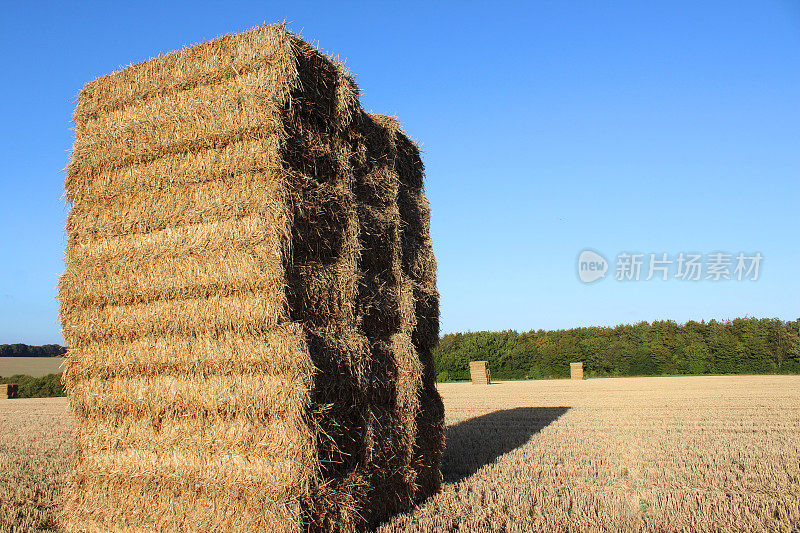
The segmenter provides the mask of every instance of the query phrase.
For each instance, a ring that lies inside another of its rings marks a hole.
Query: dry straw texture
[[[474,361],[470,363],[470,370],[471,382],[475,384],[489,385],[491,382],[490,374],[487,361]]]
[[[70,531],[144,530],[243,531],[362,530],[439,490],[444,410],[435,386],[431,350],[438,337],[438,293],[419,149],[392,119],[362,112],[354,80],[337,64],[278,24],[222,38],[121,70],[85,85],[75,112],[76,139],[66,177],[66,194],[73,206],[68,219],[67,267],[60,284],[62,326],[69,348],[64,380],[77,423],[76,462],[64,496],[63,525]]]
[[[584,377],[583,372],[583,362],[574,362],[570,364],[571,379],[576,380],[583,380]]]

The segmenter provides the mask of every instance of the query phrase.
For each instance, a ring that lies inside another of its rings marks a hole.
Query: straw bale
[[[252,531],[254,527],[266,532],[302,531],[286,525],[299,523],[301,519],[299,496],[303,489],[290,485],[283,491],[272,490],[262,482],[230,484],[216,478],[205,482],[186,476],[145,475],[129,478],[118,475],[110,476],[81,470],[74,473],[71,482],[74,488],[66,495],[64,519],[72,530],[99,533],[113,531],[157,531],[166,529],[177,531]]]
[[[290,59],[288,49],[294,37],[288,32],[268,27],[236,35],[229,35],[187,48],[180,53],[166,55],[127,67],[110,75],[104,76],[86,84],[79,97],[74,117],[77,124],[101,112],[108,113],[127,104],[155,96],[178,92],[202,85],[208,85],[270,65],[282,64],[285,68]]]
[[[171,186],[165,189],[140,190],[94,201],[77,204],[68,217],[67,230],[79,240],[101,237],[127,235],[133,233],[148,233],[178,226],[196,225],[223,220],[232,220],[252,216],[275,219],[281,215],[281,178],[273,173],[260,172],[250,174],[247,181],[226,178]]]
[[[470,369],[471,382],[474,384],[480,384],[487,385],[491,383],[488,365],[488,361],[473,361],[469,363]]]
[[[582,380],[584,376],[583,375],[583,362],[571,362],[570,365],[570,369],[571,379],[576,380]]]
[[[160,190],[167,192],[174,186],[187,185],[219,180],[224,180],[232,187],[246,186],[252,180],[252,175],[272,171],[279,165],[277,139],[272,137],[232,142],[221,147],[209,148],[187,153],[165,154],[152,161],[131,165],[107,172],[91,174],[71,174],[66,183],[66,194],[68,199],[78,205],[84,202],[126,195],[145,194]]]
[[[157,418],[187,416],[195,416],[207,418],[229,418],[239,413],[257,419],[280,415],[302,403],[307,392],[303,383],[270,375],[215,375],[207,377],[148,376],[144,377],[103,379],[93,378],[79,381],[71,386],[70,404],[77,417],[97,416]]]
[[[222,38],[126,68],[85,85],[74,114],[76,138],[64,186],[72,208],[67,221],[66,270],[59,283],[62,328],[69,347],[64,383],[78,421],[76,462],[66,491],[62,521],[66,531],[165,530],[362,531],[439,490],[444,410],[435,386],[431,349],[438,339],[438,294],[420,152],[395,119],[363,112],[354,80],[341,66],[277,24]]]
[[[234,331],[255,334],[278,324],[282,308],[281,294],[255,292],[243,294],[227,295],[212,294],[206,297],[155,301],[139,304],[108,305],[100,307],[70,307],[62,305],[62,316],[70,317],[63,321],[62,330],[70,339],[70,344],[113,338],[128,340],[147,336],[200,334],[211,332]]]
[[[18,395],[18,384],[13,383],[11,384],[0,384],[0,399],[15,399]]]
[[[244,334],[226,330],[218,334],[150,337],[124,341],[118,339],[102,342],[76,343],[70,347],[73,357],[81,363],[70,365],[65,372],[65,379],[110,378],[114,376],[175,375],[202,375],[257,374],[302,376],[314,371],[301,330],[297,324],[287,323],[256,334]]]
[[[302,417],[270,419],[259,425],[255,425],[247,417],[239,416],[231,419],[218,418],[189,418],[185,420],[165,419],[156,424],[137,418],[126,418],[117,423],[101,417],[92,420],[92,425],[81,425],[76,438],[80,447],[97,453],[101,451],[125,451],[133,448],[154,453],[165,449],[199,450],[201,454],[211,457],[218,453],[237,454],[247,454],[257,450],[259,455],[279,456],[285,450],[296,445],[296,435],[307,430]]]

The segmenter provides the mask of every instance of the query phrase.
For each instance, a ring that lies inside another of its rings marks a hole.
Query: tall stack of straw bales
[[[62,326],[69,348],[64,381],[77,422],[76,462],[64,497],[63,524],[69,531],[144,530],[231,531],[359,531],[439,490],[444,410],[435,386],[431,350],[438,338],[438,297],[420,152],[394,119],[366,114],[360,107],[357,85],[341,66],[277,24],[218,39],[135,65],[88,83],[80,93],[75,114],[75,140],[65,186],[72,207],[67,224],[66,271],[60,282]]]
[[[491,384],[491,380],[490,373],[487,361],[472,361],[470,364],[470,375],[472,384],[476,384],[487,385]]]
[[[584,380],[583,369],[583,362],[571,362],[570,367],[571,379],[576,380]]]

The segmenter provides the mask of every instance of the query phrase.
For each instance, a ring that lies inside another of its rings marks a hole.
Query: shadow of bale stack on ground
[[[570,407],[521,407],[497,411],[461,422],[446,429],[446,446],[442,461],[442,471],[445,482],[458,482],[476,473],[480,468],[497,460],[500,456],[524,445],[537,433],[559,418],[568,411]]]

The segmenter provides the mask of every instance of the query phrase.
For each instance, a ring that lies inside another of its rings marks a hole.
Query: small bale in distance
[[[18,384],[14,383],[9,384],[0,384],[0,399],[14,399],[18,397]]]
[[[470,364],[470,375],[472,384],[487,385],[491,384],[491,377],[487,361],[472,361]]]
[[[583,367],[583,362],[571,362],[570,365],[570,372],[572,380],[584,380]]]

